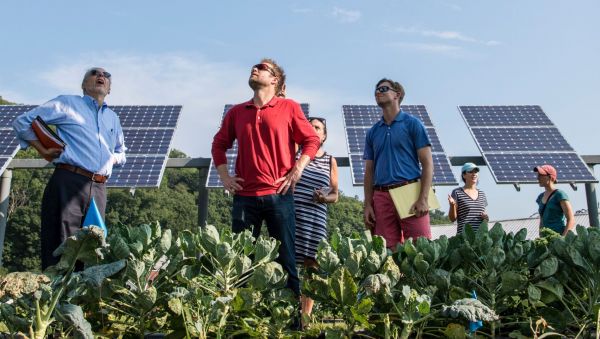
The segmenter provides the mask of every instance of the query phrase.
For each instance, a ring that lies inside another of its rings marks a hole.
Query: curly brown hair
[[[272,69],[274,73],[274,75],[278,80],[276,87],[276,94],[279,95],[280,93],[284,93],[286,75],[282,67],[277,64],[276,61],[270,58],[263,58],[260,62],[262,63],[266,63],[272,66]]]
[[[405,91],[402,85],[399,83],[390,79],[386,78],[382,78],[382,79],[378,81],[375,87],[375,89],[379,87],[381,83],[386,82],[390,83],[393,90],[399,94],[399,99],[398,97],[399,104],[401,104],[403,100],[405,95]]]

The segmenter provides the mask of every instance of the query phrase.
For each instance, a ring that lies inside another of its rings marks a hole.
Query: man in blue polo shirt
[[[430,141],[423,123],[418,119],[400,110],[400,105],[405,95],[404,88],[397,82],[384,78],[377,83],[375,91],[375,98],[378,106],[382,108],[383,114],[382,119],[373,125],[367,133],[363,158],[366,162],[365,166],[364,189],[365,199],[364,214],[365,224],[375,234],[384,237],[388,248],[394,248],[398,244],[409,238],[415,239],[420,236],[431,238],[428,199],[428,194],[431,186],[433,174],[433,164]],[[421,191],[418,199],[411,208],[416,214],[411,217],[400,219],[388,190],[413,182],[421,180]]]

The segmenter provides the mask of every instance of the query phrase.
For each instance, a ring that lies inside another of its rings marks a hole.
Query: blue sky
[[[600,39],[599,2],[595,0],[575,1],[540,0],[522,1],[457,1],[435,0],[411,1],[113,1],[95,2],[73,1],[34,2],[9,0],[2,3],[0,70],[0,96],[20,103],[39,104],[59,94],[79,93],[82,73],[90,66],[103,66],[113,74],[113,87],[108,104],[183,104],[184,108],[173,146],[194,157],[209,157],[212,138],[218,127],[224,104],[245,101],[252,95],[246,83],[250,66],[265,56],[275,58],[288,72],[288,97],[311,104],[311,114],[328,117],[330,133],[326,148],[336,156],[347,156],[340,107],[345,104],[373,104],[373,86],[379,78],[388,77],[400,81],[408,91],[404,104],[423,104],[427,106],[448,155],[479,155],[476,146],[457,110],[458,105],[540,104],[579,154],[600,154],[596,134],[600,120],[596,100],[600,86]],[[496,186],[487,169],[482,169],[480,187],[487,192],[491,219],[529,216],[536,211],[534,200],[541,188],[526,184],[519,193],[510,185]],[[349,195],[362,195],[362,188],[352,188],[349,168],[341,168],[340,186]],[[577,192],[564,185],[576,209],[586,208],[584,187],[580,184]],[[438,187],[437,194],[443,207],[447,209],[446,197],[452,187]]]

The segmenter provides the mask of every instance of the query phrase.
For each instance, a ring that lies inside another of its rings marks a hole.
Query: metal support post
[[[3,256],[4,242],[6,228],[8,215],[9,200],[9,196],[11,187],[12,173],[12,169],[6,169],[2,174],[0,184],[0,267],[4,266],[3,265],[2,260]]]
[[[208,176],[208,168],[199,168],[199,176],[198,199],[198,223],[199,227],[204,227],[207,221],[208,207],[208,191],[206,187],[206,183]]]
[[[598,214],[598,205],[596,193],[596,183],[586,183],[585,186],[587,204],[588,214],[589,219],[591,227],[600,227],[599,219]],[[593,165],[590,165],[591,170],[593,174]]]

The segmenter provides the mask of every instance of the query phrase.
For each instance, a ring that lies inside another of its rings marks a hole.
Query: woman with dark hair
[[[535,167],[533,171],[537,173],[538,181],[540,187],[544,187],[545,191],[538,196],[536,200],[540,217],[540,231],[542,227],[549,228],[564,236],[573,228],[575,223],[573,211],[567,195],[564,191],[554,188],[557,181],[557,171],[553,166],[547,164]]]
[[[465,163],[462,167],[462,180],[465,186],[454,189],[448,197],[448,201],[450,206],[448,214],[451,221],[457,221],[457,234],[464,232],[464,227],[468,224],[473,230],[477,230],[482,222],[489,219],[486,211],[487,201],[485,193],[477,187],[479,167],[472,163]]]
[[[297,183],[294,192],[294,197],[296,213],[296,237],[295,246],[297,262],[303,264],[305,268],[318,267],[316,260],[316,252],[318,245],[322,240],[327,238],[327,204],[338,202],[338,183],[336,159],[323,150],[323,144],[327,137],[326,119],[316,117],[309,117],[308,119],[321,141],[321,145],[315,157],[305,168],[300,179]],[[313,299],[301,295],[302,313],[310,316],[313,304]]]

